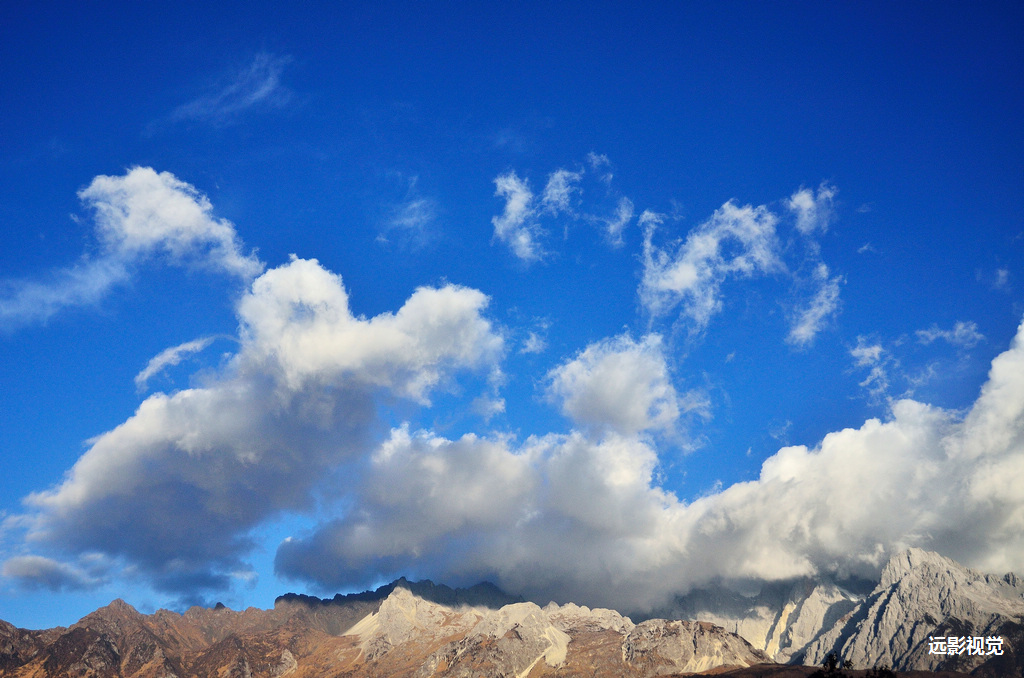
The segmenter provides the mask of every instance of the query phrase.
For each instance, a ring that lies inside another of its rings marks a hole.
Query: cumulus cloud
[[[177,365],[188,355],[202,351],[214,341],[216,337],[205,337],[194,340],[163,350],[148,362],[146,366],[134,379],[137,390],[144,391],[148,385],[148,380],[168,367]]]
[[[488,299],[478,291],[451,285],[417,289],[399,311],[365,319],[352,315],[341,279],[312,260],[293,260],[258,277],[238,304],[240,351],[205,387],[149,396],[126,422],[96,438],[57,487],[27,496],[29,543],[64,553],[98,552],[143,571],[159,589],[178,592],[227,587],[233,572],[246,570],[242,558],[253,546],[249,530],[282,512],[310,509],[325,480],[366,452],[377,423],[377,395],[410,399],[422,404],[458,370],[493,367],[504,348],[482,313]]]
[[[221,124],[232,122],[242,112],[259,107],[280,107],[286,105],[292,98],[291,94],[281,81],[282,72],[291,60],[289,57],[276,56],[268,53],[260,53],[245,67],[229,74],[212,88],[210,92],[178,107],[170,115],[171,122],[193,120]]]
[[[927,345],[940,339],[960,348],[971,348],[986,338],[979,332],[976,323],[969,321],[957,321],[951,330],[941,330],[935,323],[929,329],[918,330],[916,334],[920,343]]]
[[[819,230],[823,232],[827,231],[834,214],[833,202],[837,191],[835,187],[823,182],[816,192],[810,189],[802,188],[794,193],[788,201],[787,206],[796,216],[796,228],[802,235],[809,235]]]
[[[197,266],[230,274],[247,281],[261,272],[264,267],[254,254],[246,254],[232,222],[214,217],[210,201],[198,190],[167,172],[157,173],[152,168],[135,167],[122,176],[98,176],[78,194],[84,205],[93,212],[98,252],[84,256],[73,266],[52,272],[46,279],[30,281],[6,281],[0,284],[0,317],[10,326],[46,320],[65,308],[93,304],[101,300],[112,287],[129,279],[136,264],[155,258],[172,264]]]
[[[807,305],[799,309],[792,321],[790,331],[786,341],[792,345],[803,346],[809,345],[825,326],[829,318],[835,314],[839,308],[840,285],[845,281],[842,276],[830,277],[829,268],[823,263],[819,263],[815,268],[813,279],[818,289]]]
[[[1010,348],[995,359],[980,397],[965,416],[911,400],[894,401],[886,417],[826,435],[816,447],[786,446],[764,462],[759,478],[710,493],[688,504],[657,486],[657,450],[636,436],[611,432],[600,438],[576,432],[533,437],[518,445],[508,438],[467,436],[454,440],[398,428],[373,456],[367,483],[360,490],[358,508],[310,535],[281,543],[276,561],[279,572],[330,586],[355,585],[413,570],[430,576],[466,580],[490,575],[501,585],[539,600],[552,598],[640,611],[666,602],[672,595],[715,580],[780,580],[819,574],[875,577],[888,557],[908,545],[934,549],[985,571],[1007,571],[1024,560],[1024,501],[1018,489],[1024,480],[1024,323]],[[865,346],[865,359],[877,353]]]
[[[643,230],[642,279],[639,293],[642,306],[654,316],[664,315],[682,303],[684,315],[691,321],[695,331],[702,331],[722,306],[720,288],[727,277],[748,277],[785,270],[779,251],[775,228],[779,218],[765,206],[740,206],[730,200],[716,211],[710,219],[691,231],[684,242],[677,247],[659,248],[653,242],[654,234],[664,218],[648,210],[639,218]]]
[[[626,335],[592,344],[577,355],[549,372],[547,394],[550,399],[558,403],[563,413],[579,426],[598,431],[610,430],[629,435],[648,430],[671,430],[680,416],[681,403],[672,384],[660,336],[651,334],[637,341]]]

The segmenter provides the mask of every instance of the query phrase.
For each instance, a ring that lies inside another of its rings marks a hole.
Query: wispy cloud
[[[848,351],[855,361],[855,367],[868,369],[867,375],[858,385],[866,390],[870,401],[877,404],[889,396],[890,381],[889,372],[890,368],[897,367],[898,363],[880,343],[871,343],[869,339],[863,336],[858,336],[856,346]]]
[[[623,231],[632,219],[634,214],[634,206],[631,200],[623,196],[618,202],[614,215],[608,218],[604,219],[608,242],[614,247],[620,247],[624,244]]]
[[[550,175],[544,190],[542,201],[544,209],[554,214],[562,212],[573,214],[574,212],[571,203],[572,194],[579,191],[578,185],[583,175],[583,172],[573,172],[563,169],[559,169]]]
[[[979,332],[976,323],[969,321],[957,321],[952,329],[944,330],[933,324],[930,328],[915,331],[919,342],[926,345],[940,339],[960,348],[971,348],[986,338]]]
[[[623,233],[634,216],[634,205],[630,199],[618,193],[611,184],[612,173],[598,174],[611,166],[607,156],[590,153],[586,159],[586,165],[578,165],[576,170],[561,168],[549,173],[544,189],[539,198],[535,197],[527,181],[511,171],[496,178],[496,195],[506,200],[504,213],[492,218],[496,239],[508,245],[515,256],[524,261],[537,261],[547,254],[539,241],[547,232],[541,225],[542,219],[568,218],[569,223],[580,221],[591,224],[602,230],[608,245],[619,248],[624,244]],[[587,191],[589,199],[585,200],[583,185],[587,177],[596,177],[603,185],[590,182]],[[563,230],[568,238],[569,227],[566,223]]]
[[[113,287],[130,279],[136,266],[145,261],[155,259],[178,265],[193,265],[223,272],[248,280],[262,272],[263,265],[254,254],[243,254],[243,246],[231,222],[214,217],[210,201],[194,187],[166,172],[158,173],[150,168],[135,167],[122,176],[98,176],[78,194],[84,205],[93,212],[98,251],[81,257],[76,264],[54,271],[40,280],[9,280],[0,282],[0,319],[7,328],[45,321],[65,308],[95,304]]]
[[[829,318],[838,312],[840,304],[840,288],[845,280],[842,276],[836,276],[830,277],[829,269],[824,263],[820,263],[816,266],[813,276],[814,282],[817,286],[817,290],[807,305],[798,310],[792,322],[787,342],[797,346],[806,346],[812,343],[817,335],[825,326]]]
[[[433,199],[422,197],[413,197],[393,208],[383,224],[381,231],[378,235],[377,241],[383,244],[394,242],[418,250],[431,240],[431,228],[437,219],[438,209],[437,202]]]
[[[653,244],[655,232],[665,219],[649,210],[640,216],[640,223],[643,229],[643,271],[639,295],[642,306],[654,316],[664,315],[682,303],[684,315],[692,322],[692,330],[701,333],[722,306],[720,288],[727,277],[748,277],[785,270],[779,251],[776,233],[777,216],[765,206],[740,206],[730,200],[716,211],[709,220],[692,230],[678,247],[662,249]]]
[[[164,350],[150,360],[146,366],[134,379],[137,391],[142,392],[146,390],[148,384],[148,380],[168,367],[177,365],[187,356],[201,351],[208,347],[217,337],[205,337],[177,345]]]
[[[193,120],[218,124],[225,124],[235,121],[238,115],[248,110],[260,107],[278,108],[287,105],[293,95],[281,82],[282,72],[291,61],[290,57],[259,52],[247,66],[231,73],[219,82],[207,93],[176,108],[168,118],[173,122]]]

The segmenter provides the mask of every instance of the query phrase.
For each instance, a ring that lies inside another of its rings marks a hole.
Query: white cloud
[[[788,207],[796,216],[796,228],[802,235],[811,235],[815,230],[826,231],[834,214],[833,203],[837,191],[835,187],[823,182],[819,187],[816,193],[810,189],[802,188],[794,193],[788,201]]]
[[[792,322],[787,342],[799,346],[805,346],[811,343],[819,332],[824,328],[827,320],[838,311],[840,303],[840,287],[844,280],[842,276],[829,277],[829,268],[823,263],[819,263],[816,267],[813,275],[814,281],[818,286],[816,293],[806,306],[799,310]]]
[[[527,180],[521,178],[512,170],[495,178],[496,196],[506,199],[503,214],[492,217],[495,238],[510,247],[514,255],[525,262],[543,259],[546,254],[539,241],[546,231],[541,224],[542,219],[553,220],[562,216],[573,222],[583,221],[603,230],[607,243],[612,247],[621,247],[624,243],[622,233],[634,216],[634,205],[630,199],[619,194],[611,185],[611,172],[596,178],[606,185],[596,188],[590,183],[586,190],[591,199],[585,202],[580,198],[585,191],[581,185],[586,178],[595,176],[600,169],[611,165],[606,156],[590,153],[585,161],[591,170],[582,167],[576,171],[561,168],[549,174],[545,187],[539,198],[534,195]],[[569,225],[563,224],[566,239],[569,234]]]
[[[43,281],[6,281],[0,288],[0,317],[10,325],[44,321],[66,308],[94,304],[100,301],[112,287],[129,279],[136,264],[155,258],[175,264],[189,264],[227,273],[248,280],[262,272],[263,264],[252,254],[245,254],[232,222],[214,217],[209,200],[194,187],[167,172],[159,173],[150,168],[135,167],[122,176],[98,176],[78,194],[83,203],[93,211],[99,250],[97,254],[84,256],[76,265],[53,272]]]
[[[543,352],[547,347],[546,339],[541,335],[534,331],[530,331],[520,350],[520,353],[527,354],[535,354]]]
[[[680,415],[680,409],[691,401],[681,401],[672,383],[660,336],[651,334],[637,341],[626,335],[592,344],[572,359],[551,370],[547,376],[549,398],[560,404],[563,413],[584,428],[598,432],[609,431],[630,435],[649,430],[672,431]]]
[[[216,337],[205,337],[184,343],[164,350],[150,360],[144,369],[134,379],[137,390],[142,391],[146,389],[148,380],[168,367],[178,365],[186,356],[203,350],[211,344]]]
[[[377,419],[375,397],[378,392],[427,404],[429,395],[459,370],[494,368],[503,350],[502,341],[481,314],[488,300],[481,292],[456,286],[417,289],[398,311],[363,320],[352,315],[341,279],[312,260],[294,260],[259,277],[239,303],[240,349],[227,366],[204,387],[148,396],[133,416],[114,429],[95,438],[58,487],[29,495],[29,542],[63,553],[99,552],[141,569],[161,590],[182,591],[228,586],[232,573],[246,569],[240,560],[252,547],[248,531],[283,511],[301,511],[312,507],[317,488],[341,466],[365,454]]]
[[[163,254],[175,261],[190,259],[244,278],[250,278],[262,272],[263,266],[253,255],[244,255],[232,222],[213,217],[212,206],[206,196],[189,184],[178,179],[168,172],[157,173],[151,168],[136,167],[123,176],[98,176],[77,195],[94,212],[98,235],[106,250],[125,260],[134,260],[154,254]]]
[[[387,243],[396,238],[399,244],[413,248],[423,247],[430,240],[430,228],[437,218],[438,207],[436,201],[422,197],[413,197],[392,209],[384,223],[381,232],[377,238],[378,242]]]
[[[572,172],[564,169],[560,169],[550,174],[543,194],[542,201],[545,209],[554,215],[560,212],[573,214],[571,202],[572,194],[579,191],[579,184],[584,172]]]
[[[856,365],[861,367],[875,365],[882,361],[885,352],[883,348],[880,344],[868,344],[866,338],[862,336],[858,336],[858,342],[857,346],[850,350],[850,354],[856,359]]]
[[[503,214],[492,218],[495,237],[510,247],[514,255],[523,261],[533,261],[541,259],[545,253],[536,241],[540,233],[540,228],[535,219],[532,193],[526,181],[518,177],[513,170],[505,174],[501,175],[495,179],[496,190],[495,195],[504,198],[506,202]]]
[[[897,361],[879,343],[869,343],[866,337],[858,336],[856,346],[850,350],[850,354],[855,360],[855,367],[869,368],[867,376],[858,385],[866,390],[870,401],[874,403],[880,402],[887,397],[890,385],[889,374],[889,369],[898,365]]]
[[[989,380],[966,417],[909,399],[893,402],[887,420],[870,419],[861,426],[827,434],[816,447],[786,446],[764,462],[759,478],[710,493],[687,505],[656,485],[656,449],[633,436],[611,433],[600,439],[576,433],[531,438],[519,446],[509,439],[465,436],[455,441],[398,428],[376,454],[358,500],[360,509],[326,525],[309,538],[291,539],[279,547],[276,563],[281,573],[336,587],[412,571],[437,578],[469,579],[487,575],[508,589],[544,600],[552,598],[630,610],[650,608],[689,588],[715,580],[777,580],[822,573],[875,577],[888,557],[908,545],[933,549],[986,571],[1008,571],[1024,560],[1024,499],[1019,490],[1024,478],[1024,323],[1011,348],[993,361]]]
[[[647,210],[639,219],[643,231],[643,275],[639,293],[641,302],[645,309],[654,316],[666,314],[679,304],[683,303],[683,314],[689,318],[695,331],[702,331],[722,306],[720,289],[727,276],[745,277],[786,270],[780,258],[775,228],[778,218],[765,207],[739,206],[730,200],[716,211],[710,219],[691,231],[684,242],[674,251],[660,249],[653,244],[653,234],[664,218]]]
[[[45,321],[68,307],[87,306],[98,303],[112,287],[129,279],[131,275],[125,262],[112,258],[92,259],[83,257],[80,262],[70,267],[51,272],[44,280],[32,281],[26,280],[0,281],[0,318],[9,330],[21,325]]]
[[[244,68],[232,73],[207,94],[180,106],[171,113],[170,121],[195,120],[223,124],[233,121],[238,114],[257,107],[282,107],[291,100],[291,94],[281,83],[281,74],[290,61],[290,57],[281,57],[266,53],[260,53]]]
[[[622,197],[618,202],[615,212],[613,216],[605,220],[607,237],[610,244],[615,247],[621,247],[624,243],[622,233],[625,228],[631,220],[634,214],[634,205],[628,198]]]
[[[986,338],[978,330],[976,323],[969,321],[957,321],[951,330],[941,330],[938,326],[933,324],[931,328],[916,331],[919,342],[926,345],[940,339],[960,348],[971,348]]]

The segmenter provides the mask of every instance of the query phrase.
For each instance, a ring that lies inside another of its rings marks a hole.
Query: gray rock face
[[[744,638],[755,648],[764,652],[778,662],[789,662],[792,657],[802,655],[810,644],[852,611],[865,599],[870,588],[862,584],[857,588],[841,587],[829,581],[815,581],[807,579],[796,582],[766,585],[754,596],[745,596],[724,588],[698,590],[676,599],[675,604],[666,610],[659,611],[658,616],[680,619],[691,619],[710,622]]]
[[[1010,574],[1001,578],[976,572],[940,555],[917,549],[910,549],[893,557],[883,570],[879,584],[866,600],[809,646],[803,658],[804,663],[817,664],[832,650],[857,666],[874,666],[886,664],[898,669],[945,670],[971,671],[992,659],[993,655],[944,654],[930,653],[929,637],[1002,637],[1007,628],[1024,622],[1024,585],[1016,575]],[[1015,654],[1010,636],[1004,638],[1004,653]]]
[[[974,671],[995,676],[1016,674],[1024,663],[1024,580],[1012,573],[1002,576],[981,574],[940,555],[913,548],[892,556],[873,589],[860,585],[842,586],[827,580],[765,585],[755,596],[745,596],[724,589],[696,591],[677,599],[672,608],[658,613],[677,618],[709,621],[737,634],[779,662],[819,665],[831,651],[860,669],[887,665],[898,670],[933,670]],[[1002,637],[1004,655],[930,654],[929,637]]]

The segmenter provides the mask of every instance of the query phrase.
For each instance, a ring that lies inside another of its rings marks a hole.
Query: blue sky
[[[515,6],[396,4],[379,7],[107,4],[6,7],[0,26],[0,432],[0,618],[28,628],[66,624],[118,596],[147,611],[199,602],[268,607],[281,592],[359,590],[403,575],[465,585],[486,578],[525,596],[640,609],[713,579],[779,579],[817,573],[872,575],[892,550],[914,544],[996,572],[1024,561],[1024,414],[1019,328],[1024,311],[1024,11],[1016,3],[789,3]]]

